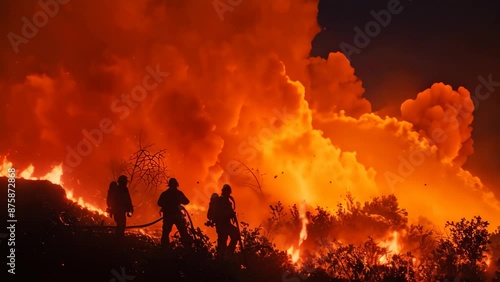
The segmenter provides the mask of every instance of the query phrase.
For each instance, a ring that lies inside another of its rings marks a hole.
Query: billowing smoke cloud
[[[438,154],[441,160],[448,162],[454,162],[460,165],[464,164],[468,156],[473,153],[473,141],[471,137],[474,105],[470,97],[470,92],[461,86],[456,92],[448,85],[441,83],[436,83],[430,88],[418,94],[415,100],[411,99],[404,102],[401,106],[401,111],[403,119],[410,122],[415,125],[415,129],[420,131],[422,135],[431,140],[439,149]]]
[[[327,60],[319,58],[312,58],[309,67],[309,77],[311,85],[310,95],[305,97],[310,103],[312,108],[316,113],[323,114],[339,113],[342,109],[348,115],[358,117],[362,114],[371,112],[371,104],[363,97],[364,89],[361,82],[354,74],[354,70],[350,65],[349,61],[345,59],[345,56],[339,53],[330,53]]]
[[[371,105],[363,96],[364,88],[343,54],[332,53],[327,60],[308,57],[313,37],[319,30],[316,22],[317,1],[307,0],[256,1],[246,0],[223,12],[223,21],[211,1],[139,1],[127,2],[115,1],[72,1],[57,6],[59,10],[27,42],[17,44],[17,55],[10,40],[3,40],[0,51],[5,67],[0,70],[0,88],[5,102],[1,104],[0,153],[20,168],[33,164],[37,175],[43,175],[55,164],[64,163],[64,182],[87,201],[103,207],[108,182],[121,173],[118,164],[138,148],[139,142],[168,150],[166,160],[170,174],[179,180],[180,187],[195,204],[206,205],[211,193],[219,191],[223,182],[231,183],[244,220],[257,224],[266,216],[268,204],[279,200],[293,203],[305,200],[308,204],[334,207],[348,191],[362,201],[381,194],[395,193],[414,219],[420,216],[442,221],[483,211],[485,216],[499,211],[496,201],[480,181],[459,166],[471,152],[470,126],[473,110],[467,107],[468,92],[461,88],[456,92],[440,83],[419,94],[416,100],[402,104],[403,121],[390,117],[382,118],[371,112]],[[23,16],[30,20],[33,14],[43,9],[34,1],[19,1],[1,5],[13,12],[3,19],[0,33],[23,35]],[[157,207],[139,206],[133,219],[139,223],[157,217]],[[435,128],[443,129],[446,141],[430,143]],[[445,208],[451,192],[457,205]],[[205,218],[204,213],[194,217],[200,227]],[[145,198],[140,191],[133,191],[133,198]],[[446,116],[457,121],[459,126],[447,123]],[[153,204],[157,194],[147,194]],[[465,210],[463,201],[472,201]]]

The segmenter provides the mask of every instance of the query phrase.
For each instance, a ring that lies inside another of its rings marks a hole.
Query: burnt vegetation
[[[97,227],[104,225],[114,225],[109,218],[86,210],[66,199],[64,189],[47,181],[32,181],[19,179],[16,197],[16,211],[19,221],[16,232],[16,278],[36,277],[36,281],[121,281],[115,274],[126,275],[128,281],[278,281],[289,282],[312,281],[499,281],[500,228],[491,234],[488,230],[488,223],[479,216],[454,222],[449,222],[439,230],[408,223],[408,215],[393,195],[379,197],[365,203],[358,203],[351,194],[331,212],[324,207],[308,208],[306,213],[308,237],[301,246],[300,260],[294,265],[286,252],[277,247],[277,242],[286,238],[291,242],[297,242],[302,225],[299,209],[296,205],[286,206],[279,202],[269,206],[269,218],[259,226],[254,227],[244,222],[240,223],[245,250],[239,250],[235,257],[225,260],[216,259],[215,244],[200,228],[188,229],[195,239],[192,248],[183,248],[176,234],[173,248],[167,250],[159,248],[159,239],[142,233],[137,230],[127,231],[127,237],[121,242],[117,242],[112,229]],[[390,242],[397,242],[400,248],[396,254]],[[1,187],[7,187],[7,178],[0,178]],[[6,244],[2,243],[3,251],[7,253]]]

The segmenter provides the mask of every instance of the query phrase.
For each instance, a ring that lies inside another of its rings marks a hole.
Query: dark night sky
[[[371,102],[373,110],[396,115],[400,114],[398,107],[404,100],[415,97],[417,93],[428,88],[435,82],[443,82],[452,86],[455,90],[460,86],[465,86],[473,95],[480,74],[485,77],[492,73],[493,81],[500,81],[500,57],[498,53],[500,49],[500,1],[458,1],[454,0],[434,1],[400,0],[403,10],[398,14],[393,15],[389,24],[376,36],[372,38],[368,46],[362,49],[360,54],[352,54],[351,63],[366,90],[365,97]],[[356,25],[363,29],[368,22],[373,20],[370,10],[387,9],[388,0],[321,0],[319,6],[318,20],[323,30],[314,40],[311,55],[326,57],[331,51],[340,51],[339,45],[343,42],[353,45]],[[479,176],[486,175],[497,175],[500,170],[500,155],[499,151],[500,135],[498,123],[500,119],[500,86],[487,100],[481,101],[474,114],[473,131],[475,154],[469,158],[466,167]],[[498,176],[494,181],[490,178],[484,183],[491,187],[496,186],[498,192]]]

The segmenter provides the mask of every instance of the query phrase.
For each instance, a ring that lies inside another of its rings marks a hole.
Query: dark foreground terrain
[[[114,235],[114,229],[106,228],[83,228],[74,226],[86,226],[115,225],[110,219],[82,208],[66,198],[64,189],[47,181],[36,181],[17,179],[15,197],[15,238],[14,243],[15,265],[5,266],[13,258],[8,258],[11,246],[7,246],[10,233],[6,233],[4,228],[1,232],[2,276],[8,277],[6,281],[159,281],[257,281],[266,277],[265,281],[281,281],[283,268],[261,261],[264,273],[254,272],[252,276],[249,271],[243,267],[241,254],[224,261],[214,259],[213,247],[208,238],[200,232],[192,249],[185,249],[178,245],[178,238],[173,239],[177,247],[170,249],[163,249],[159,247],[157,238],[144,235],[137,231],[128,231],[124,240],[118,242]],[[2,217],[6,223],[7,211],[7,197],[2,197]],[[0,178],[0,183],[4,196],[7,191],[7,178]],[[281,261],[285,260],[285,253],[275,252],[281,256]],[[15,274],[7,273],[14,266]]]
[[[115,268],[119,270],[121,266],[126,267],[131,271],[133,265],[139,263],[139,260],[133,260],[132,257],[144,257],[140,250],[153,249],[153,243],[137,236],[128,236],[120,245],[116,242],[111,230],[101,229],[86,229],[70,227],[66,224],[91,225],[98,225],[104,220],[104,224],[110,224],[109,219],[83,209],[66,198],[65,192],[62,188],[47,181],[34,181],[17,179],[15,197],[15,249],[15,275],[9,274],[7,278],[26,281],[109,281],[112,277],[111,271]],[[10,247],[2,241],[2,258],[6,259],[4,255],[10,253]],[[7,178],[0,178],[1,189],[6,193]],[[4,273],[13,267],[2,264]],[[2,197],[2,207],[7,207],[6,197]],[[11,216],[5,213],[7,209],[2,209],[2,217]]]

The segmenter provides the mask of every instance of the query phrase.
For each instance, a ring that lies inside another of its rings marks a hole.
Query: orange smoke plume
[[[267,215],[268,205],[279,200],[286,203],[302,202],[331,209],[349,192],[360,201],[393,193],[408,211],[412,222],[432,222],[441,226],[445,221],[480,214],[491,222],[492,228],[499,225],[500,204],[490,188],[462,166],[473,152],[472,128],[473,112],[469,91],[462,87],[455,90],[442,83],[432,85],[401,105],[391,105],[401,109],[401,116],[382,116],[373,111],[370,103],[363,95],[365,90],[348,59],[342,53],[331,53],[327,59],[310,58],[311,42],[319,30],[317,19],[318,1],[244,1],[220,17],[221,10],[214,10],[212,1],[90,1],[70,1],[61,7],[58,14],[13,56],[11,47],[0,49],[5,71],[0,75],[0,90],[4,96],[0,109],[0,154],[20,168],[29,168],[22,177],[57,180],[72,188],[70,198],[96,211],[104,209],[108,183],[125,171],[121,164],[142,144],[152,144],[168,152],[165,159],[169,175],[178,178],[180,187],[191,200],[195,224],[201,227],[206,218],[205,212],[211,193],[220,192],[223,183],[230,183],[243,221],[258,225]],[[40,8],[25,1],[11,2],[13,13],[0,28],[7,35],[6,27],[19,26],[24,15],[31,15]],[[132,199],[150,197],[150,203],[136,207],[135,213],[149,219],[157,217],[156,195],[132,190]],[[301,228],[306,233],[307,221]]]

